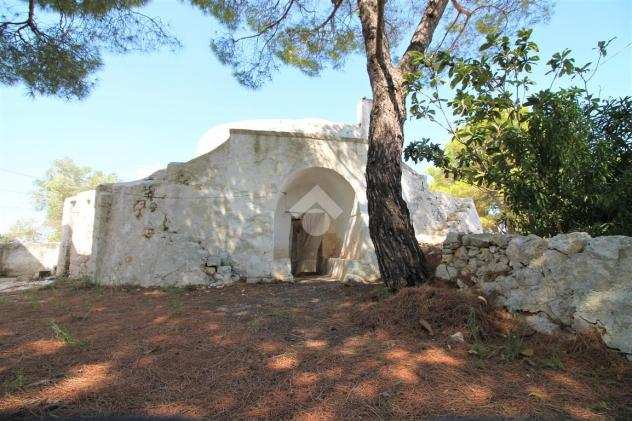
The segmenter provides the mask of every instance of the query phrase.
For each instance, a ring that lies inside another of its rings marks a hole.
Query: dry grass
[[[433,336],[435,331],[444,334],[454,333],[460,331],[465,334],[469,334],[474,339],[482,339],[507,333],[510,330],[516,328],[515,323],[508,325],[505,312],[493,310],[487,298],[458,290],[445,286],[426,285],[419,288],[411,288],[403,290],[394,296],[366,308],[362,312],[365,316],[360,318],[366,326],[373,328],[384,328],[393,333],[402,334],[410,334],[418,336]]]
[[[591,337],[562,342],[527,331],[512,317],[490,309],[478,298],[444,288],[429,287],[407,290],[387,299],[379,286],[345,287],[339,284],[309,284],[237,285],[220,290],[177,290],[105,288],[67,282],[48,289],[6,296],[0,305],[0,414],[20,416],[112,415],[116,414],[206,416],[223,419],[267,418],[330,419],[371,418],[415,418],[438,415],[567,417],[592,419],[632,417],[632,365]],[[459,330],[466,336],[467,344],[452,343],[448,336]]]

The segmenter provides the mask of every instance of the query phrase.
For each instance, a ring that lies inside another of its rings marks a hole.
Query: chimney
[[[356,111],[357,113],[358,124],[360,128],[361,136],[363,139],[368,140],[370,117],[370,115],[373,103],[372,99],[368,99],[364,97],[358,102]]]

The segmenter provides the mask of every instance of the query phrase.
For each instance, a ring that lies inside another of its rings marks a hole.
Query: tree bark
[[[402,76],[397,68],[391,62],[388,42],[383,31],[383,2],[376,0],[357,0],[361,17],[367,60],[367,69],[373,93],[373,105],[370,118],[369,143],[366,172],[370,235],[374,245],[382,279],[389,288],[393,290],[422,283],[428,278],[424,262],[424,257],[417,242],[407,205],[402,196],[401,178],[402,170],[403,126],[406,116],[405,99]]]
[[[403,142],[403,126],[400,115],[405,104],[398,102],[394,104],[391,97],[392,91],[381,83],[376,83],[373,89],[373,106],[369,134],[369,144],[366,173],[370,233],[375,249],[382,278],[388,287],[395,290],[405,286],[411,286],[425,282],[428,278],[424,257],[417,241],[407,205],[402,196],[401,176],[402,172],[401,161]],[[394,96],[402,96],[397,92]]]

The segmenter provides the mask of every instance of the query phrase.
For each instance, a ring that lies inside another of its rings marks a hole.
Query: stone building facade
[[[374,249],[368,231],[368,217],[364,170],[366,166],[369,100],[362,100],[358,106],[359,124],[340,124],[318,119],[250,121],[220,126],[212,129],[200,139],[196,157],[185,163],[174,163],[142,180],[106,185],[65,200],[62,243],[58,267],[60,272],[76,276],[88,276],[107,284],[127,283],[143,285],[225,284],[240,279],[259,281],[273,279],[288,280],[303,273],[315,273],[344,279],[350,276],[370,280],[379,276]],[[429,191],[424,177],[404,165],[402,179],[403,189],[420,242],[441,242],[449,230],[461,232],[481,232],[481,225],[472,201]]]

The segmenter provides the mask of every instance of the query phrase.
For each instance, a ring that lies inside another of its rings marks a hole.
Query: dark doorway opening
[[[326,261],[323,256],[323,235],[314,235],[307,232],[304,227],[303,221],[303,217],[292,217],[291,222],[290,247],[291,271],[293,276],[310,275],[323,275],[326,271]]]

